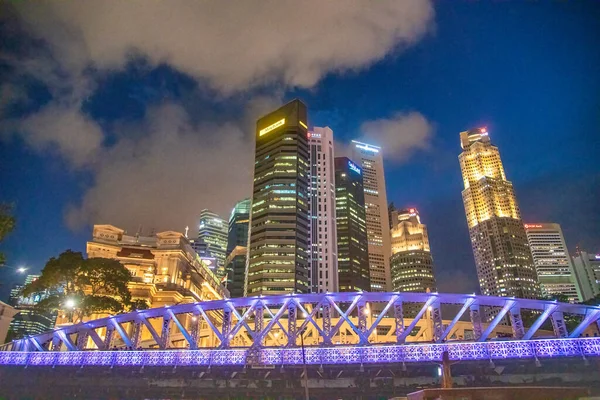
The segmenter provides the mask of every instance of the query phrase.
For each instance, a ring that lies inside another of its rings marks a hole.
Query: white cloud
[[[421,114],[417,112],[404,113],[400,112],[387,119],[379,119],[365,122],[361,126],[361,130],[363,134],[362,139],[366,142],[375,145],[383,147],[384,151],[384,157],[387,162],[398,163],[406,161],[415,151],[428,149],[434,130],[433,125]]]
[[[178,69],[199,78],[207,79],[209,83],[225,92],[237,91],[268,82],[282,83],[286,86],[311,87],[327,73],[366,67],[397,49],[410,45],[426,34],[432,24],[434,10],[429,0],[357,0],[340,2],[315,0],[265,0],[225,2],[176,0],[163,1],[131,0],[113,0],[73,2],[51,0],[43,3],[21,2],[16,7],[32,33],[49,43],[54,53],[68,70],[82,70],[90,62],[101,69],[122,67],[133,50],[147,56],[154,63],[166,62]]]

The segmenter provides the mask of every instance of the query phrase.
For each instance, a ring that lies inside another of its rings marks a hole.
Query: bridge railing
[[[108,351],[117,347],[131,350],[143,347],[164,350],[176,347],[194,350],[203,349],[232,349],[259,350],[271,348],[326,347],[344,346],[399,345],[417,341],[440,344],[456,341],[482,343],[491,340],[496,332],[520,341],[537,338],[545,326],[544,336],[555,338],[577,338],[588,329],[597,332],[600,315],[600,307],[536,300],[456,294],[424,293],[393,293],[347,292],[241,298],[182,304],[122,314],[57,328],[49,332],[15,341],[2,347],[1,351],[24,351],[28,352],[97,350]],[[576,316],[577,324],[569,333],[564,315]]]

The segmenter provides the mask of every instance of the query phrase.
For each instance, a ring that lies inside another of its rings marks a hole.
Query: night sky
[[[69,248],[83,252],[94,223],[111,224],[135,231],[195,229],[201,208],[211,208],[227,217],[235,202],[251,194],[254,121],[264,113],[297,96],[309,106],[309,126],[331,126],[341,149],[352,139],[362,139],[384,147],[388,202],[417,208],[428,227],[439,291],[473,292],[478,290],[461,195],[459,131],[486,125],[493,143],[499,147],[507,178],[513,182],[524,222],[560,222],[571,253],[577,244],[593,253],[600,250],[600,3],[595,1],[561,2],[436,2],[413,1],[350,2],[344,12],[318,2],[246,2],[220,7],[191,3],[167,2],[150,8],[135,2],[51,2],[34,10],[25,2],[0,5],[0,202],[14,203],[18,227],[0,246],[11,266],[29,266],[31,272],[40,270],[48,259]],[[0,299],[6,298],[9,285],[19,280],[12,269],[0,271]]]

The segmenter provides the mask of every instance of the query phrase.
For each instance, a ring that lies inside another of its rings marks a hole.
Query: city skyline
[[[209,208],[224,216],[249,190],[238,183],[250,180],[247,171],[252,163],[243,151],[251,152],[251,123],[262,113],[298,96],[310,109],[309,126],[331,126],[339,142],[348,145],[355,139],[388,149],[384,160],[389,201],[418,208],[428,227],[441,290],[465,292],[476,290],[475,270],[460,198],[460,172],[456,164],[456,133],[474,126],[487,126],[502,153],[504,166],[514,185],[524,221],[555,221],[561,225],[571,254],[577,244],[592,254],[598,251],[598,188],[599,178],[593,149],[599,144],[594,114],[590,107],[600,86],[596,71],[600,61],[594,50],[599,40],[584,34],[598,18],[597,8],[574,5],[479,5],[457,11],[439,3],[428,16],[435,21],[436,31],[420,37],[404,52],[383,51],[389,58],[370,57],[350,74],[333,71],[316,72],[317,82],[300,79],[307,66],[285,67],[281,75],[288,79],[280,91],[268,87],[252,93],[244,84],[226,83],[245,94],[212,103],[197,73],[175,60],[158,65],[151,58],[134,61],[96,81],[86,103],[62,122],[94,135],[94,147],[82,138],[82,147],[70,147],[72,156],[61,146],[74,140],[58,141],[52,131],[45,135],[10,133],[0,152],[7,165],[2,172],[2,201],[16,204],[17,228],[1,245],[10,266],[24,264],[37,273],[49,258],[68,248],[83,250],[93,223],[123,226],[133,235],[141,224],[144,232],[168,230],[183,231],[186,225],[195,226],[200,208]],[[26,121],[29,132],[51,124],[59,91],[50,80],[42,80],[39,88],[11,78],[11,89],[27,88],[24,94],[32,103],[16,102],[9,112]],[[569,11],[573,17],[550,28],[542,23],[548,16]],[[391,128],[403,133],[398,141],[383,134]],[[9,286],[14,277],[5,270],[2,276]],[[36,33],[21,25],[22,38]],[[37,108],[49,111],[33,120]],[[137,142],[142,158],[134,151],[131,142]],[[223,121],[236,127],[232,130],[223,129]],[[179,138],[166,135],[167,131],[179,132]],[[511,33],[499,38],[498,31]]]

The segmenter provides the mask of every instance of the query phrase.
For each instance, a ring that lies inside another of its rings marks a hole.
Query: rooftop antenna
[[[185,229],[185,237],[188,238],[188,236],[189,226],[186,226]]]

